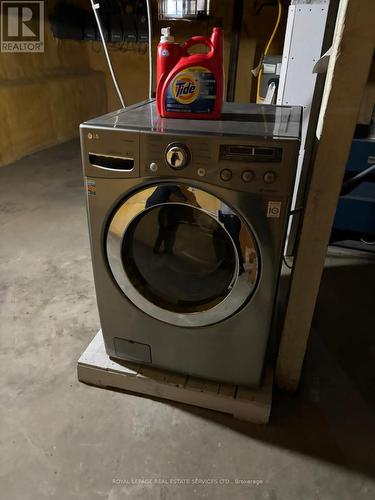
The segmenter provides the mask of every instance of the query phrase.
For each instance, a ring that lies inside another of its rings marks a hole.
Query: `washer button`
[[[155,172],[157,172],[158,168],[158,166],[155,162],[151,162],[149,166],[150,171]]]
[[[202,177],[205,176],[206,172],[207,171],[203,168],[198,168],[197,172],[198,176]]]
[[[231,180],[232,176],[232,171],[229,169],[222,169],[220,173],[220,177],[223,181],[227,181]]]
[[[245,182],[250,182],[255,179],[255,173],[251,170],[245,170],[247,171],[243,171],[241,177],[244,183]]]
[[[271,184],[275,182],[277,177],[276,173],[272,171],[269,171],[264,174],[264,178],[263,179],[266,184]]]

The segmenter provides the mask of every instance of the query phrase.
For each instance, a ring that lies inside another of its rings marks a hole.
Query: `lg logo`
[[[1,1],[1,52],[44,52],[44,2],[27,0],[23,1]]]

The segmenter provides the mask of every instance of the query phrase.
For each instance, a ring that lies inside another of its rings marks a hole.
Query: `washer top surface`
[[[162,118],[157,114],[155,100],[139,103],[88,121],[83,125],[94,127],[174,134],[201,135],[228,135],[296,140],[299,140],[302,112],[302,108],[298,106],[281,106],[252,104],[224,103],[222,116],[220,120],[203,120]]]

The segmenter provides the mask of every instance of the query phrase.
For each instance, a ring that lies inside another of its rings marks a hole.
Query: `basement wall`
[[[47,18],[45,24],[45,52],[24,54],[0,53],[0,167],[33,152],[78,136],[79,124],[88,119],[119,108],[120,104],[114,89],[100,43],[54,39]],[[244,13],[241,31],[235,100],[239,102],[254,102],[256,82],[249,71],[257,64],[273,28],[277,15],[277,8],[266,4],[260,12],[255,12],[260,3],[253,0],[244,0]],[[147,44],[116,44],[109,46],[114,68],[128,105],[148,98],[148,57]],[[232,29],[233,0],[212,0],[212,16],[209,21],[160,23],[157,18],[157,4],[153,0],[154,24],[153,50],[155,54],[161,27],[171,25],[179,43],[194,35],[200,34],[209,36],[213,26],[223,26],[225,35],[224,54],[226,75],[228,75],[228,66]],[[282,53],[286,14],[284,9],[283,21],[270,53]]]
[[[107,109],[106,85],[104,74],[95,70],[90,67],[86,48],[83,42],[67,41],[58,41],[54,39],[47,21],[45,27],[45,53],[0,53],[0,165],[4,165],[33,152],[78,136],[79,123],[91,117],[105,113]]]

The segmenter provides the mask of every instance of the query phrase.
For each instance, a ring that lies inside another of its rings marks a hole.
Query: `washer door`
[[[186,185],[166,183],[142,189],[126,199],[116,211],[110,223],[107,235],[107,255],[110,268],[117,283],[128,298],[139,308],[151,316],[165,322],[180,326],[203,326],[218,322],[230,316],[248,301],[256,286],[259,267],[259,255],[254,237],[248,225],[223,202],[209,193]]]

